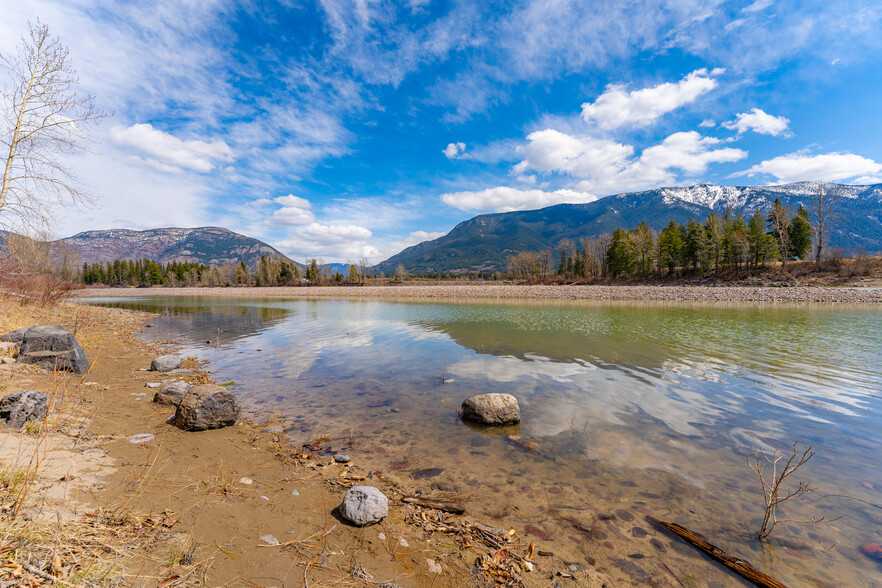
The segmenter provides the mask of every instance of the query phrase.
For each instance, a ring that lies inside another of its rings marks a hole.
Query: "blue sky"
[[[604,1],[444,2],[436,0],[383,1],[203,1],[19,0],[4,8],[0,29],[0,53],[11,54],[28,21],[39,18],[69,46],[84,90],[94,95],[100,108],[115,114],[94,129],[91,151],[68,162],[94,200],[94,206],[58,208],[55,232],[60,236],[91,229],[219,225],[265,240],[299,261],[311,256],[337,262],[365,257],[377,262],[416,242],[446,233],[456,224],[479,213],[536,208],[562,202],[587,202],[612,193],[702,182],[755,185],[818,179],[856,183],[882,183],[882,6],[876,1]]]

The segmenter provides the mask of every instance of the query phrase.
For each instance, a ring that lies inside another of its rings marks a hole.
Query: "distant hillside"
[[[374,271],[393,273],[398,264],[403,264],[410,273],[486,271],[505,269],[508,256],[514,253],[554,246],[563,238],[576,239],[610,233],[618,227],[629,229],[645,221],[652,229],[659,230],[671,220],[686,222],[693,216],[701,222],[712,212],[723,213],[728,207],[749,217],[755,210],[767,210],[776,198],[795,208],[801,204],[810,210],[815,184],[797,183],[770,187],[737,187],[702,184],[689,187],[660,189],[609,196],[587,204],[562,204],[537,210],[481,215],[460,223],[445,236],[410,247],[374,267]],[[867,252],[882,251],[882,184],[868,186],[841,186],[843,196],[838,206],[838,216],[828,237],[828,246],[854,250],[861,246]]]
[[[119,259],[132,259],[147,258],[165,264],[173,261],[202,263],[213,266],[244,261],[250,269],[256,268],[261,256],[276,257],[292,261],[266,243],[220,227],[202,227],[198,228],[167,228],[141,231],[118,229],[87,231],[59,241],[78,250],[82,262],[104,262]]]

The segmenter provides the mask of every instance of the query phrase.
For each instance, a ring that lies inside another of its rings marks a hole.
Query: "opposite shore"
[[[207,296],[215,297],[282,298],[426,299],[485,299],[512,300],[676,302],[695,303],[875,304],[882,303],[882,288],[797,286],[693,286],[633,285],[524,285],[479,283],[475,284],[409,284],[377,286],[253,287],[215,287],[89,288],[77,291],[74,295],[81,298],[123,296]]]

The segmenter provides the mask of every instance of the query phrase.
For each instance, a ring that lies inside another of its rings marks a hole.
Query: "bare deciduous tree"
[[[815,265],[816,269],[820,268],[821,257],[826,238],[829,231],[830,225],[834,217],[835,208],[842,195],[841,186],[821,182],[817,182],[816,189],[817,193],[813,215],[813,229],[815,241]]]
[[[75,90],[78,80],[66,47],[58,38],[50,37],[47,24],[29,22],[29,34],[24,37],[16,55],[0,55],[0,64],[8,72],[8,86],[3,88],[0,108],[3,122],[0,137],[5,153],[2,182],[0,186],[0,218],[13,217],[26,227],[43,228],[52,220],[48,203],[51,198],[86,203],[90,200],[79,188],[73,174],[62,161],[65,156],[83,149],[88,125],[107,115],[96,109],[92,96],[78,94]]]

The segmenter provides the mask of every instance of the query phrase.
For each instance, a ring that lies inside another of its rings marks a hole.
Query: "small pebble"
[[[247,477],[243,477],[239,479],[239,483],[246,485],[251,485],[253,482],[253,480]]]
[[[12,364],[16,362],[17,361],[13,358],[9,357],[3,357],[0,361],[4,364]]]
[[[276,546],[281,545],[277,538],[270,534],[268,534],[261,537],[260,540],[264,543],[268,545]]]
[[[267,501],[271,501],[270,500],[267,496],[263,495],[261,495],[260,498]]]
[[[334,454],[333,457],[334,461],[338,463],[347,463],[351,461],[351,459],[348,455],[344,454]]]
[[[384,541],[386,540],[386,536],[385,534],[381,532],[382,533],[378,533],[378,539],[382,541]]]
[[[438,564],[432,559],[427,559],[426,561],[428,569],[430,573],[438,574],[442,574],[442,565]]]
[[[406,539],[402,538],[399,541],[399,545],[402,547],[408,547],[409,545]]]
[[[291,494],[293,496],[299,496],[300,494],[298,490],[294,489],[292,489]]]
[[[155,435],[147,433],[143,433],[141,434],[136,434],[127,438],[128,442],[135,444],[141,444],[149,442],[155,440]]]
[[[149,388],[153,389],[158,388],[161,386],[161,383],[157,382],[151,382],[146,384],[146,387]]]

